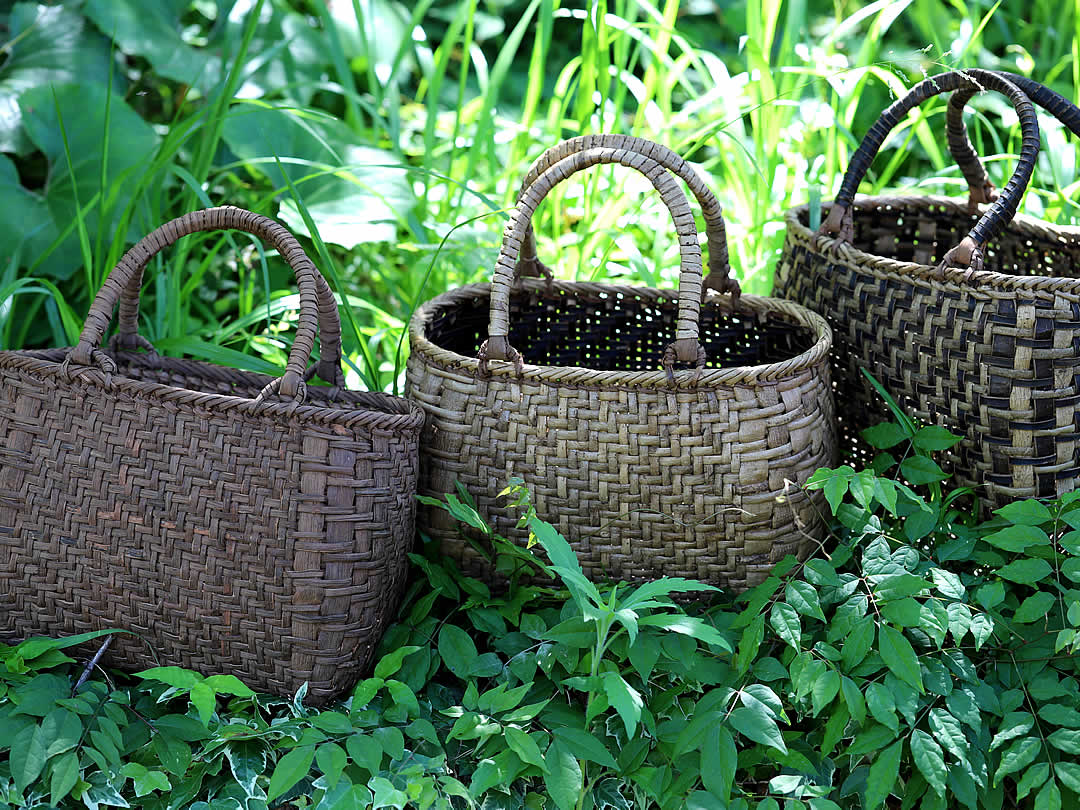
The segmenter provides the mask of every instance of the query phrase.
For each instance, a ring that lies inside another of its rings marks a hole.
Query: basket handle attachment
[[[671,378],[675,361],[694,366],[700,371],[707,362],[707,356],[699,341],[699,317],[702,294],[702,269],[701,250],[693,214],[685,195],[673,177],[663,165],[639,153],[607,148],[580,151],[560,160],[544,172],[527,188],[504,229],[501,250],[496,261],[491,291],[489,334],[480,351],[481,373],[486,369],[488,360],[511,360],[520,368],[523,362],[520,353],[509,344],[509,300],[515,270],[526,230],[538,205],[555,186],[575,173],[595,165],[615,163],[636,169],[647,177],[660,194],[672,217],[680,244],[680,273],[676,340],[665,349],[663,363]]]
[[[888,107],[866,135],[850,162],[839,192],[819,233],[836,234],[839,242],[850,242],[854,232],[852,207],[856,190],[885,139],[908,111],[931,97],[955,90],[995,90],[1007,96],[1016,109],[1023,133],[1021,152],[1014,173],[1000,195],[961,242],[946,253],[939,268],[956,267],[968,268],[969,272],[981,270],[983,262],[982,252],[987,242],[998,235],[1012,219],[1017,210],[1020,199],[1030,180],[1040,147],[1038,123],[1033,104],[1016,85],[992,72],[978,68],[941,74],[919,82],[903,97]]]
[[[607,148],[639,153],[659,163],[685,182],[699,203],[703,214],[708,252],[708,272],[704,279],[702,293],[711,288],[720,293],[730,292],[736,298],[742,293],[738,281],[731,276],[725,224],[722,215],[722,208],[715,195],[689,163],[668,147],[643,138],[619,134],[603,133],[571,138],[545,151],[530,168],[523,181],[518,196],[519,202],[530,185],[550,167],[573,153],[598,148]],[[542,277],[550,281],[554,278],[552,270],[538,259],[534,230],[531,221],[526,230],[514,279],[524,277]]]
[[[146,236],[124,254],[106,279],[91,305],[80,338],[65,360],[65,367],[99,365],[108,372],[115,371],[115,363],[99,349],[118,301],[129,295],[127,308],[121,313],[132,319],[118,341],[121,346],[137,345],[154,349],[130,327],[132,322],[137,323],[137,305],[143,269],[152,257],[184,236],[200,231],[239,230],[253,234],[273,246],[294,271],[300,294],[299,322],[284,374],[267,385],[256,398],[260,401],[275,393],[302,403],[306,395],[305,381],[315,373],[332,385],[343,386],[344,380],[340,367],[341,351],[341,329],[337,308],[328,286],[294,236],[277,221],[234,206],[223,206],[188,213],[162,225]],[[307,366],[316,338],[316,324],[319,328],[321,346],[320,361],[308,371]]]
[[[969,206],[974,213],[979,204],[989,204],[998,199],[998,189],[990,182],[989,177],[968,137],[963,117],[964,108],[977,91],[974,87],[956,91],[950,98],[946,113],[946,129],[950,152],[956,160],[970,188]],[[1080,108],[1038,82],[1026,77],[1001,71],[993,71],[997,75],[1015,85],[1035,104],[1049,112],[1076,135],[1080,135]]]

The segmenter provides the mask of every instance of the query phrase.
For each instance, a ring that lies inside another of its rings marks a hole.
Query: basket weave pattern
[[[403,585],[413,530],[418,438],[423,415],[403,399],[310,385],[304,403],[259,395],[277,386],[272,378],[189,360],[93,349],[94,366],[70,363],[71,350],[0,352],[0,638],[75,633],[119,626],[140,636],[117,635],[107,654],[110,663],[134,669],[169,663],[208,672],[230,671],[255,688],[287,695],[308,680],[312,699],[319,702],[350,686],[366,666]],[[269,239],[298,262],[279,225],[221,209],[190,216],[163,243],[195,230],[238,226]],[[307,316],[336,326],[336,309]],[[109,290],[126,289],[126,278],[117,278]],[[310,274],[302,285],[316,299]]]
[[[463,483],[499,533],[524,544],[525,535],[497,496],[514,474],[526,479],[539,515],[551,521],[571,542],[588,577],[632,580],[683,575],[740,590],[757,582],[787,553],[805,554],[822,531],[820,492],[811,497],[788,482],[804,482],[815,469],[833,462],[835,441],[827,358],[830,338],[824,320],[794,304],[749,296],[701,295],[701,255],[689,205],[662,163],[636,152],[591,144],[571,155],[551,161],[524,195],[506,230],[494,284],[471,285],[440,296],[417,311],[410,325],[409,394],[429,415],[423,436],[421,492],[438,498]],[[511,281],[533,210],[550,187],[579,169],[598,163],[621,163],[643,171],[663,195],[676,223],[683,263],[679,291],[578,282]],[[420,509],[419,523],[468,573],[495,581],[493,568],[440,510]],[[520,354],[520,363],[476,359],[485,338],[500,337]],[[660,366],[675,353],[683,363],[709,362],[695,371],[663,371]]]

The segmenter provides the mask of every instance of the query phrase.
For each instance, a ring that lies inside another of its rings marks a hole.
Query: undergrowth
[[[340,704],[319,711],[305,706],[303,689],[290,700],[256,695],[230,675],[205,676],[169,666],[131,676],[99,671],[82,683],[85,666],[64,653],[76,640],[33,639],[0,650],[0,807],[301,808],[699,808],[778,810],[897,807],[1054,808],[1080,806],[1080,699],[1076,655],[1080,635],[1080,492],[1049,502],[1017,501],[979,523],[969,510],[972,492],[952,489],[933,456],[957,440],[941,428],[920,426],[899,415],[864,435],[880,451],[871,468],[821,470],[808,485],[823,489],[836,518],[826,553],[781,562],[765,581],[735,598],[701,583],[671,578],[641,585],[594,584],[585,579],[568,543],[532,509],[522,481],[507,490],[535,546],[513,551],[513,565],[525,563],[550,576],[550,585],[516,585],[502,595],[459,573],[430,547],[413,556],[414,581],[372,673]],[[441,503],[468,527],[486,523],[463,491]],[[697,604],[671,601],[674,593],[701,597]]]

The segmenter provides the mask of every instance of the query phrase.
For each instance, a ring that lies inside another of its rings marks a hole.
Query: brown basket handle
[[[954,90],[995,90],[1007,96],[1016,109],[1023,131],[1022,149],[1013,174],[998,200],[993,203],[963,240],[944,255],[942,266],[961,266],[976,270],[982,267],[982,250],[988,241],[1002,231],[1015,215],[1020,199],[1030,180],[1040,147],[1038,123],[1033,104],[1015,84],[990,71],[971,69],[937,75],[916,84],[908,94],[888,107],[866,135],[851,160],[840,190],[819,232],[838,235],[839,242],[849,242],[853,236],[852,206],[856,190],[885,139],[908,111],[931,97]]]
[[[480,359],[483,365],[490,359],[521,361],[521,355],[508,343],[510,291],[513,285],[515,268],[527,228],[538,205],[554,186],[581,170],[597,165],[615,163],[636,169],[647,177],[660,194],[671,214],[680,243],[680,275],[676,340],[665,350],[664,365],[670,371],[675,360],[703,368],[708,359],[698,340],[703,270],[700,245],[693,214],[685,195],[671,174],[663,165],[637,152],[607,148],[577,152],[561,159],[539,176],[525,191],[504,230],[501,249],[495,265],[491,291],[489,337],[482,346]]]
[[[576,152],[597,148],[609,148],[639,153],[659,163],[685,182],[697,200],[702,210],[708,248],[708,271],[703,283],[703,290],[712,289],[721,293],[729,292],[738,297],[741,291],[737,280],[731,276],[725,224],[722,215],[722,208],[715,195],[689,163],[671,149],[647,139],[620,134],[602,133],[571,138],[544,152],[528,171],[522,183],[518,198],[519,202],[526,190],[540,175],[560,160]],[[515,278],[523,276],[553,278],[551,270],[538,259],[534,231],[530,221],[521,249],[521,255],[515,273]]]
[[[129,297],[126,315],[137,323],[137,304],[143,268],[155,254],[187,235],[200,231],[239,230],[253,234],[273,246],[294,271],[300,293],[300,312],[296,335],[290,350],[285,373],[266,387],[259,395],[259,400],[274,392],[302,401],[306,391],[304,382],[309,376],[307,365],[314,345],[317,323],[320,330],[321,358],[314,371],[331,385],[342,385],[341,358],[341,329],[337,308],[328,286],[293,235],[279,223],[261,215],[231,205],[191,212],[166,223],[153,231],[126,252],[106,279],[92,303],[77,345],[69,353],[65,363],[86,366],[103,361],[99,348],[118,301],[123,302],[125,296],[134,296],[135,307]],[[131,330],[121,340],[150,345]]]
[[[946,129],[950,151],[960,167],[969,185],[969,206],[975,211],[978,204],[994,202],[999,196],[968,137],[963,117],[964,108],[977,91],[974,87],[955,91],[950,98],[946,114]],[[1020,75],[999,71],[993,71],[999,76],[1015,85],[1035,104],[1048,111],[1075,134],[1080,135],[1080,108],[1038,82]]]

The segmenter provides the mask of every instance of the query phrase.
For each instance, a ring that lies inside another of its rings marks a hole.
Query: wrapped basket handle
[[[125,253],[106,279],[92,303],[78,342],[68,355],[66,363],[81,366],[93,365],[101,357],[100,346],[116,305],[126,296],[128,301],[125,311],[129,331],[122,333],[121,344],[134,342],[149,346],[130,326],[137,323],[137,305],[143,269],[155,254],[187,235],[200,231],[237,230],[251,233],[273,246],[294,271],[300,294],[300,312],[298,325],[284,375],[268,385],[259,396],[260,400],[273,392],[302,401],[305,395],[304,381],[310,377],[307,366],[314,345],[317,323],[320,329],[321,359],[313,370],[323,379],[333,385],[343,385],[343,375],[340,368],[341,348],[341,329],[337,308],[328,286],[294,236],[277,221],[230,205],[189,213],[164,224],[150,233]]]
[[[725,224],[722,215],[722,208],[715,195],[689,163],[671,149],[649,140],[627,135],[604,133],[571,138],[544,152],[529,170],[524,179],[518,197],[519,202],[529,186],[544,172],[559,161],[576,152],[597,148],[609,148],[639,153],[659,163],[686,183],[702,208],[708,249],[708,273],[704,279],[703,290],[712,289],[722,293],[729,292],[738,297],[741,291],[738,282],[731,276]],[[523,241],[515,278],[523,276],[552,278],[551,270],[538,259],[534,231],[530,221]]]
[[[489,336],[481,348],[481,361],[485,366],[488,359],[521,361],[520,354],[508,343],[510,294],[515,269],[528,226],[538,205],[553,187],[577,172],[595,165],[617,163],[637,170],[646,176],[661,195],[672,216],[680,246],[680,273],[676,340],[665,350],[664,365],[670,371],[675,360],[703,368],[708,359],[698,340],[702,282],[701,251],[693,215],[685,195],[673,177],[663,165],[637,152],[607,148],[577,152],[560,160],[541,174],[525,191],[504,230],[501,249],[495,265],[491,294]]]
[[[888,107],[867,134],[852,158],[837,196],[822,227],[820,232],[837,234],[840,241],[850,241],[853,235],[852,206],[856,190],[886,137],[908,111],[931,97],[954,90],[995,90],[1007,96],[1016,108],[1023,134],[1021,152],[1014,172],[998,200],[993,203],[963,240],[944,255],[942,266],[962,266],[974,271],[982,268],[982,251],[986,243],[1000,233],[1015,215],[1020,199],[1030,180],[1040,147],[1038,123],[1033,104],[1015,84],[990,71],[973,69],[937,75],[916,84],[908,94]]]
[[[973,96],[978,92],[976,88],[966,88],[955,92],[951,97],[946,111],[946,127],[949,147],[968,183],[970,192],[969,200],[972,210],[976,210],[979,203],[993,203],[999,196],[968,137],[963,117],[964,108]],[[993,71],[999,76],[1017,86],[1031,101],[1049,112],[1076,135],[1080,135],[1080,108],[1038,82],[1023,76],[999,71]]]

